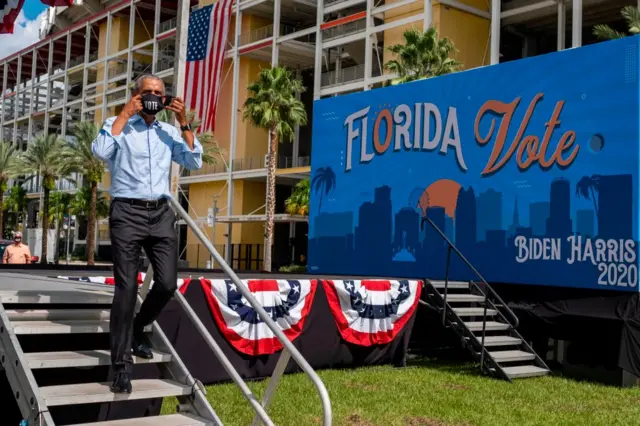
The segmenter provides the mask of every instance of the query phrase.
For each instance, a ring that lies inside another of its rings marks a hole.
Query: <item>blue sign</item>
[[[319,100],[313,110],[313,163],[310,214],[308,270],[312,273],[444,279],[447,245],[427,223],[421,230],[422,217],[430,217],[489,282],[638,291],[638,197],[639,129],[638,36],[386,88]],[[466,266],[453,255],[450,279],[477,279]]]

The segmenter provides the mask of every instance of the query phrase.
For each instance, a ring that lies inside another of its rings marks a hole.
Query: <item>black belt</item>
[[[133,206],[142,207],[148,209],[156,209],[166,204],[168,199],[163,198],[156,200],[148,200],[138,199],[124,198],[116,197],[113,201],[122,202]]]

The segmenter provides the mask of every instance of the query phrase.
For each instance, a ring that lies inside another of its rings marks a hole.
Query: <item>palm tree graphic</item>
[[[317,170],[314,177],[312,181],[312,187],[316,193],[320,192],[319,211],[320,213],[323,197],[323,196],[328,195],[330,191],[334,189],[336,185],[336,176],[332,168],[327,166],[328,167],[322,167]]]
[[[594,204],[594,209],[597,217],[599,217],[598,212],[598,207],[596,195],[599,191],[600,179],[600,175],[594,175],[582,177],[579,181],[576,186],[576,194],[577,198],[583,198],[587,200],[592,200]]]

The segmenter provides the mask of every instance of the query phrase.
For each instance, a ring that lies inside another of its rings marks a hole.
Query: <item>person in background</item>
[[[31,259],[31,254],[28,246],[22,243],[22,233],[18,231],[14,235],[14,243],[6,247],[4,254],[2,264],[28,264]]]

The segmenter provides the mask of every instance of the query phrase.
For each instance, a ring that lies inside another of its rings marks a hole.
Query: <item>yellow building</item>
[[[266,178],[267,133],[242,120],[242,106],[247,98],[247,86],[265,66],[284,65],[296,70],[307,90],[301,98],[306,107],[310,124],[297,130],[294,141],[279,143],[277,155],[277,223],[273,258],[275,268],[297,261],[306,254],[306,221],[284,214],[284,201],[297,181],[310,176],[313,101],[320,98],[379,88],[394,76],[383,70],[391,55],[387,47],[402,42],[402,31],[412,27],[423,29],[433,24],[441,36],[450,38],[458,49],[457,58],[466,69],[566,48],[568,39],[573,47],[592,42],[589,28],[596,23],[619,23],[619,7],[636,2],[591,0],[583,0],[559,1],[491,0],[243,0],[234,9],[229,28],[216,121],[216,138],[222,154],[215,164],[180,176],[181,200],[233,267],[240,270],[262,270]],[[174,70],[178,1],[153,0],[84,0],[80,6],[50,9],[41,42],[0,61],[3,74],[2,138],[25,147],[31,137],[46,131],[65,135],[76,120],[93,120],[100,125],[106,117],[117,114],[130,96],[131,83],[142,73],[154,73],[163,79],[169,94],[174,93]],[[205,267],[210,257],[185,225],[180,226],[182,257],[192,267]],[[35,201],[31,213],[37,212],[38,182],[27,187]],[[106,223],[100,226],[101,245],[108,247]],[[196,8],[212,4],[213,0],[192,0],[189,7]],[[215,228],[206,222],[216,204]],[[60,190],[74,190],[74,186],[60,182]],[[109,189],[107,176],[101,188]]]

